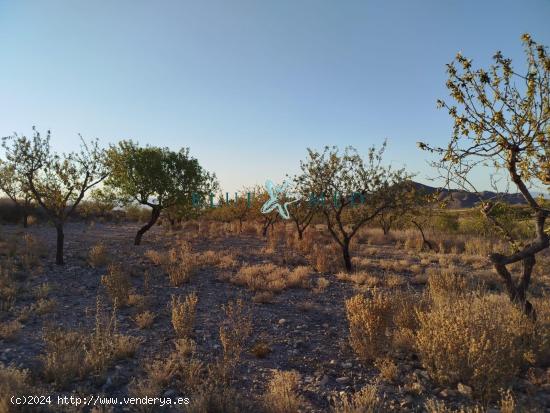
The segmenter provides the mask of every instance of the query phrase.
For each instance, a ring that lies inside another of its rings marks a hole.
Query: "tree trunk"
[[[525,315],[534,321],[536,321],[536,312],[534,308],[527,298],[527,292],[530,282],[532,271],[536,261],[535,259],[535,255],[530,255],[522,260],[523,268],[523,273],[518,284],[515,283],[510,272],[500,258],[499,254],[493,254],[490,257],[495,269],[504,281],[510,301],[516,304],[522,310]]]
[[[56,226],[57,235],[56,254],[56,264],[59,265],[64,265],[63,252],[64,240],[64,236],[63,223],[57,223]]]
[[[297,229],[298,227],[298,237],[300,241],[303,240],[303,232],[305,231],[298,226]]]
[[[161,210],[160,208],[153,208],[151,214],[151,216],[149,222],[138,230],[135,238],[134,245],[140,245],[143,234],[149,230],[150,228],[154,226],[160,216]]]
[[[28,216],[29,216],[27,212],[24,212],[23,215],[23,226],[24,228],[28,228]]]
[[[351,273],[353,269],[350,253],[349,248],[349,240],[344,240],[342,247],[342,250],[345,268],[347,273]]]
[[[423,248],[425,246],[427,246],[430,250],[438,252],[436,250],[430,241],[425,237],[424,232],[422,228],[416,221],[412,220],[411,222],[416,226],[420,233],[422,237],[423,244]]]

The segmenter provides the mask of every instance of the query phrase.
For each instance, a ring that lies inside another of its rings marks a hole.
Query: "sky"
[[[427,163],[427,155],[416,148],[417,140],[444,145],[451,135],[451,120],[445,111],[436,109],[436,99],[447,97],[445,67],[459,51],[474,61],[474,66],[486,67],[497,49],[515,62],[514,67],[523,68],[524,57],[520,36],[527,31],[538,42],[550,46],[550,0],[386,0],[372,1],[298,0],[257,1],[114,0],[0,0],[0,135],[30,134],[33,124],[41,131],[51,130],[54,149],[61,151],[78,150],[78,132],[86,138],[99,138],[103,146],[129,137],[141,143],[178,149],[187,146],[205,168],[217,174],[222,190],[231,192],[270,179],[276,182],[299,171],[299,161],[306,158],[308,148],[322,149],[326,145],[353,146],[362,153],[388,139],[385,161],[416,173],[416,180],[430,184],[436,173]],[[479,174],[474,179],[479,189],[490,189],[487,174]]]

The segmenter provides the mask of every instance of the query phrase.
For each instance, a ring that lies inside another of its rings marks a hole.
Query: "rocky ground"
[[[169,233],[157,226],[144,236],[143,246],[135,247],[132,243],[136,224],[99,224],[92,226],[73,222],[66,229],[66,266],[57,266],[52,263],[55,234],[54,228],[37,225],[26,230],[12,226],[2,227],[2,238],[6,240],[29,233],[43,249],[44,255],[24,282],[25,286],[14,307],[20,309],[34,304],[36,287],[46,283],[52,287],[48,295],[56,301],[55,309],[44,314],[31,313],[15,340],[0,340],[0,362],[29,369],[34,380],[44,392],[51,395],[96,394],[123,396],[128,394],[128,385],[134,377],[142,377],[144,361],[165,356],[171,351],[174,334],[170,317],[170,296],[196,292],[199,299],[194,334],[200,356],[206,362],[215,360],[221,353],[218,329],[223,316],[222,305],[233,299],[242,298],[252,311],[253,332],[236,377],[235,388],[256,398],[263,394],[273,369],[298,371],[301,376],[299,391],[305,398],[311,412],[330,411],[330,398],[342,392],[351,393],[370,383],[377,382],[389,409],[397,411],[423,411],[426,400],[433,398],[444,401],[450,406],[472,405],[468,386],[445,388],[435,385],[414,355],[402,354],[399,360],[397,378],[393,380],[380,379],[378,369],[372,365],[365,365],[355,356],[348,343],[348,329],[343,301],[357,292],[351,283],[339,280],[332,274],[322,275],[331,282],[323,293],[307,288],[288,289],[275,296],[271,303],[255,303],[248,289],[219,280],[222,271],[233,271],[210,267],[197,270],[187,285],[173,288],[159,267],[155,267],[144,255],[145,250],[167,250],[178,233]],[[117,310],[118,329],[122,333],[143,339],[136,356],[119,362],[102,378],[89,377],[71,384],[68,389],[60,391],[42,380],[40,356],[44,350],[42,337],[43,329],[55,326],[72,329],[93,330],[97,296],[109,304],[100,281],[106,268],[92,268],[87,261],[89,249],[99,242],[104,243],[111,257],[131,273],[132,287],[136,293],[148,296],[148,308],[157,315],[150,329],[139,329],[134,320],[138,310],[131,305]],[[198,237],[189,238],[195,252],[208,250],[234,252],[240,264],[266,262],[278,259],[261,253],[266,241],[254,235],[230,235],[209,239]],[[513,391],[535,410],[550,411],[550,385],[534,386],[527,380],[519,379]],[[260,359],[249,350],[258,342],[265,343],[271,352]],[[394,245],[380,246],[380,253],[393,257],[407,252],[396,251]],[[163,393],[168,396],[190,396],[167,387]],[[150,288],[144,292],[144,272],[150,273]],[[541,373],[550,376],[550,371]]]

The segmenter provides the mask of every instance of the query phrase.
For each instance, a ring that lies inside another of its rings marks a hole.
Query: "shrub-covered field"
[[[499,408],[503,411],[543,411],[550,408],[550,323],[548,255],[542,256],[533,279],[532,299],[538,315],[536,322],[529,319],[509,300],[483,252],[490,242],[487,238],[448,234],[435,229],[426,231],[440,252],[424,250],[417,230],[397,229],[386,235],[378,228],[364,228],[352,246],[355,271],[343,272],[341,253],[321,223],[308,228],[300,241],[292,224],[278,223],[263,238],[261,222],[229,223],[201,220],[173,227],[164,219],[138,247],[131,245],[135,223],[71,222],[67,227],[66,266],[55,266],[52,261],[56,233],[46,226],[37,224],[25,229],[11,225],[2,226],[0,295],[1,303],[0,345],[2,412],[12,409],[6,395],[46,394],[53,395],[89,394],[111,396],[188,397],[191,403],[178,411],[292,412],[303,411],[361,412],[366,411],[484,411],[488,408]],[[83,407],[66,411],[88,411]]]

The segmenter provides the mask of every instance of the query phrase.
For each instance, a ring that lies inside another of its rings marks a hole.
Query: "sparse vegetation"
[[[172,325],[176,334],[180,338],[188,338],[192,336],[194,324],[195,322],[196,308],[198,301],[198,297],[196,293],[189,293],[183,301],[180,297],[172,296],[172,311],[171,315]]]

